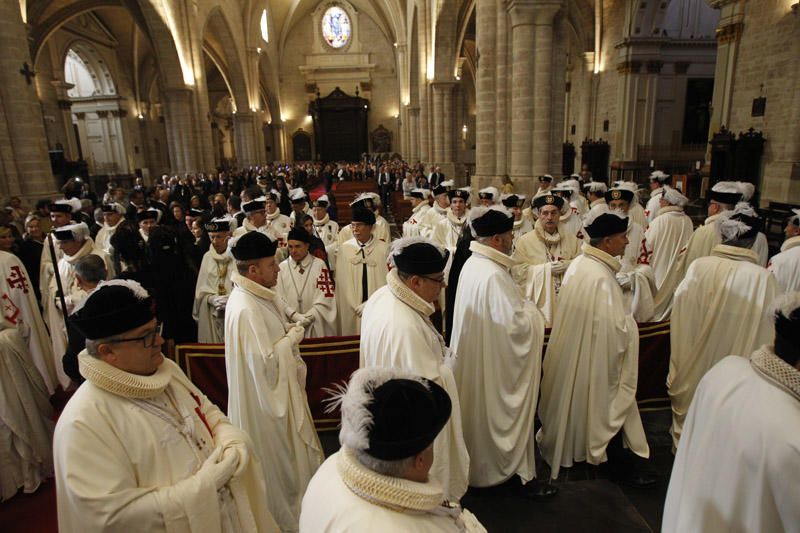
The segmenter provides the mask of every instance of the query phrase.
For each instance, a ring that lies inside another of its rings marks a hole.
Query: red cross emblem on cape
[[[326,298],[330,298],[334,296],[334,283],[330,276],[328,268],[322,268],[319,276],[316,282],[316,287],[321,290]]]

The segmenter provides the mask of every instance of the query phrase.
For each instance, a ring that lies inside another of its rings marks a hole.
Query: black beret
[[[514,207],[520,207],[520,208],[524,205],[525,199],[515,194],[512,194],[507,197],[501,200],[501,203],[505,206],[509,208]]]
[[[543,176],[539,176],[538,180],[541,182],[544,181],[552,182],[553,178],[552,176],[548,175],[541,175]]]
[[[210,233],[215,232],[230,232],[230,222],[227,220],[213,220],[204,224],[205,231]]]
[[[353,209],[352,220],[354,222],[359,222],[370,225],[374,225],[376,221],[375,214],[371,210],[363,208]]]
[[[277,249],[277,243],[264,234],[258,231],[250,231],[239,237],[231,249],[232,256],[238,261],[246,261],[275,256]]]
[[[410,196],[414,198],[420,199],[424,199],[424,194],[421,190],[419,191],[412,190],[410,193]]]
[[[70,214],[72,213],[72,208],[70,204],[64,203],[56,203],[54,202],[49,204],[49,212],[56,212]]]
[[[440,253],[439,249],[435,246],[429,243],[419,242],[407,246],[402,249],[401,253],[393,255],[394,262],[400,272],[413,275],[424,275],[444,272],[449,256],[449,250],[444,249],[444,254]]]
[[[631,190],[625,189],[614,188],[607,191],[604,196],[607,203],[613,200],[623,200],[629,203],[633,201],[634,194]]]
[[[137,295],[130,287],[115,284],[102,286],[91,293],[82,308],[68,318],[86,339],[93,340],[102,339],[122,334],[142,326],[155,318],[155,305],[153,299],[147,294],[145,289],[139,286],[141,294]]]
[[[508,214],[496,209],[489,209],[486,213],[479,217],[471,220],[470,224],[475,233],[479,237],[484,237],[501,234],[511,231],[513,227],[514,218]]]
[[[191,208],[188,211],[188,212],[187,216],[194,217],[200,217],[204,215],[205,211],[201,209]]]
[[[397,460],[412,457],[424,450],[430,445],[449,419],[452,408],[452,403],[446,391],[440,386],[429,380],[421,378],[424,384],[416,380],[402,379],[392,379],[375,388],[372,392],[373,399],[366,408],[371,412],[373,422],[369,432],[369,447],[366,451],[370,456],[383,460]]]
[[[145,220],[158,220],[159,216],[159,211],[152,209],[149,209],[136,213],[136,218],[137,222],[141,222]]]
[[[739,193],[733,193],[721,192],[710,190],[709,195],[709,199],[723,204],[734,205],[740,201],[743,196]]]
[[[451,200],[454,198],[462,198],[465,202],[469,200],[470,194],[468,191],[460,189],[452,189],[447,192],[448,196]]]
[[[318,199],[311,202],[312,207],[328,208],[329,202],[325,200],[322,200]]]
[[[626,232],[628,227],[628,221],[627,217],[621,217],[612,213],[605,213],[600,215],[593,221],[591,225],[584,228],[591,238],[599,238]]]
[[[72,231],[68,229],[64,230],[65,229],[55,229],[53,233],[55,237],[58,241],[69,241],[74,240],[74,235]]]
[[[261,210],[265,209],[265,200],[253,200],[242,204],[242,210],[246,213],[250,213]]]
[[[563,197],[569,198],[571,197],[573,193],[573,189],[569,188],[565,188],[561,189],[557,188],[553,188],[552,191],[553,194],[559,195]]]
[[[448,188],[440,184],[432,189],[432,194],[435,196],[448,192]]]
[[[565,202],[563,198],[556,196],[552,194],[544,194],[534,198],[532,204],[535,209],[539,209],[546,205],[555,205],[560,211],[563,206]]]
[[[371,210],[375,208],[374,202],[372,198],[364,198],[354,203],[350,206],[353,210],[362,209],[367,209]]]
[[[479,199],[488,200],[493,200],[494,196],[495,195],[491,192],[480,192],[478,193]]]
[[[287,237],[287,241],[291,240],[300,241],[306,243],[310,243],[310,234],[301,226],[296,226],[290,230]]]

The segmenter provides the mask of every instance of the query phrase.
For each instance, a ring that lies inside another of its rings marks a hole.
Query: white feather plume
[[[744,202],[747,202],[751,200],[755,192],[755,187],[752,183],[737,181],[739,182],[735,182],[742,196],[741,200]]]
[[[680,207],[684,207],[688,202],[688,198],[677,190],[664,184],[662,198],[671,205]]]
[[[718,224],[718,229],[724,241],[729,241],[737,239],[742,235],[750,231],[751,227],[740,220],[729,218],[724,218]]]
[[[782,294],[774,299],[770,304],[767,309],[768,316],[774,321],[779,314],[787,318],[788,318],[800,308],[800,291],[793,291]]]

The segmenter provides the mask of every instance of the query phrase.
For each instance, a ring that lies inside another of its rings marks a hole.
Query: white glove
[[[231,453],[223,456],[223,451],[221,447],[217,447],[203,464],[197,474],[203,476],[209,477],[213,482],[217,490],[223,488],[232,478],[237,468],[239,460],[239,455]]]
[[[291,340],[293,344],[299,344],[304,338],[305,330],[302,326],[296,325],[291,327],[290,327],[286,334],[287,337]]]
[[[362,302],[359,306],[357,306],[355,310],[355,314],[359,317],[362,317],[363,311],[366,304],[366,302]]]
[[[631,278],[629,274],[617,273],[616,278],[618,283],[623,290],[631,289]]]
[[[551,263],[551,270],[552,274],[561,274],[565,272],[568,266],[566,262],[560,260]]]
[[[249,461],[249,453],[245,442],[238,440],[228,443],[223,450],[222,457],[223,461],[232,455],[236,457],[238,462],[237,467],[232,477],[235,478],[239,476],[247,465]]]
[[[310,326],[315,320],[315,316],[313,314],[309,313],[304,314],[300,313],[295,313],[293,318],[300,327],[306,328]]]
[[[228,297],[227,295],[218,295],[214,296],[210,296],[208,302],[209,300],[210,305],[214,307],[215,309],[219,310],[225,307],[227,303]]]

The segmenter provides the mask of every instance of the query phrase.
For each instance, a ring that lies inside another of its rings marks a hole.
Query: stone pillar
[[[66,158],[73,160],[78,160],[79,154],[72,119],[72,114],[71,110],[72,104],[68,95],[68,91],[75,85],[59,80],[53,80],[49,83],[54,87],[56,93],[58,106],[64,130],[64,138],[66,139],[65,154]]]
[[[550,158],[551,152],[551,144],[553,97],[553,23],[555,15],[561,8],[561,4],[535,4],[534,22],[535,28],[535,48],[534,75],[536,91],[533,99],[534,109],[532,174],[536,176],[551,172]]]
[[[74,114],[77,120],[77,130],[79,142],[82,150],[82,158],[87,161],[90,174],[93,173],[93,168],[94,162],[88,144],[88,140],[86,132],[86,112],[78,112]]]
[[[415,162],[420,160],[419,141],[420,141],[419,128],[419,115],[420,111],[419,107],[407,107],[409,135],[409,162]]]
[[[440,84],[440,91],[443,91],[443,121],[444,125],[443,132],[443,150],[442,159],[446,162],[455,162],[456,158],[456,153],[454,141],[457,134],[457,129],[454,108],[454,94],[455,84],[451,82],[444,85]]]
[[[495,138],[495,176],[501,176],[508,173],[509,158],[508,149],[509,118],[508,113],[510,96],[509,85],[511,78],[509,74],[509,53],[508,4],[507,0],[497,0],[497,40],[495,81],[496,87]]]
[[[476,177],[480,179],[490,179],[494,177],[496,164],[496,149],[495,145],[496,125],[496,95],[495,90],[497,51],[496,41],[497,21],[497,0],[476,0],[476,45],[478,56],[476,78]]]
[[[236,150],[238,165],[241,167],[259,164],[255,145],[256,141],[254,133],[254,126],[256,117],[254,113],[240,110],[234,114],[234,139]]]
[[[433,95],[433,114],[432,112],[433,132],[434,132],[431,144],[432,148],[432,153],[431,157],[433,161],[440,163],[444,160],[444,156],[443,151],[445,122],[444,111],[444,91],[440,83],[436,83],[431,84]]]
[[[27,199],[55,194],[58,188],[50,167],[46,136],[41,108],[33,83],[32,60],[29,52],[27,31],[21,17],[19,2],[3,1],[0,5],[0,166],[3,170],[3,177],[0,181],[0,195],[18,195]]]
[[[164,90],[164,107],[166,123],[166,130],[169,148],[170,164],[173,173],[196,172],[201,169],[201,162],[198,156],[197,145],[195,138],[193,95],[193,90],[186,88],[169,88]]]
[[[538,57],[534,39],[536,34],[534,26],[536,18],[536,7],[531,3],[512,0],[508,6],[512,31],[512,81],[511,139],[510,154],[511,158],[510,171],[512,178],[530,181],[533,176],[531,143],[534,135],[534,96],[537,91],[534,82],[534,71]]]

